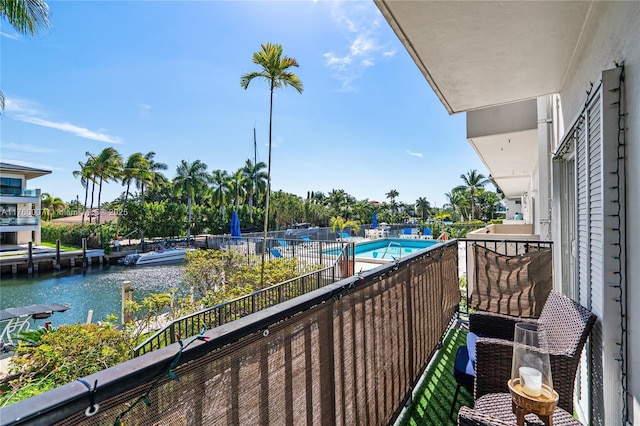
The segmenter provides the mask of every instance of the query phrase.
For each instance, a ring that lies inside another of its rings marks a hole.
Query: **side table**
[[[462,407],[458,414],[458,424],[462,426],[495,425],[505,426],[512,425],[517,425],[517,416],[513,413],[512,400],[510,393],[494,393],[485,395],[475,401],[475,408]],[[550,421],[555,426],[582,426],[582,424],[569,413],[557,406]],[[525,415],[525,426],[543,426],[545,424],[538,416],[531,414]]]

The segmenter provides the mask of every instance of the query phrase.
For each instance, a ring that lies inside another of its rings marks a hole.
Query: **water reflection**
[[[84,272],[79,268],[54,272],[40,273],[31,277],[2,277],[0,284],[0,309],[43,303],[68,303],[72,307],[64,313],[56,313],[46,320],[37,320],[36,325],[43,325],[45,321],[50,321],[55,325],[86,322],[88,311],[93,310],[93,322],[101,320],[110,314],[120,315],[121,307],[121,283],[128,280],[132,282],[134,290],[133,297],[138,300],[153,292],[164,292],[171,288],[183,288],[181,294],[186,292],[183,284],[184,264],[175,264],[171,265],[158,265],[146,267],[127,267],[116,265],[89,268]]]

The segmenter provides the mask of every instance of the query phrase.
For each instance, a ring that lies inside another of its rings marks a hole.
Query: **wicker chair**
[[[545,326],[548,338],[553,385],[559,396],[558,406],[568,412],[573,414],[573,399],[574,383],[581,352],[588,336],[596,320],[596,316],[582,306],[556,291],[552,291],[549,295],[538,319],[525,319],[487,312],[471,312],[469,320],[470,331],[479,336],[476,342],[476,353],[474,399],[478,399],[487,394],[509,392],[507,383],[511,375],[513,338],[515,322],[536,322]]]

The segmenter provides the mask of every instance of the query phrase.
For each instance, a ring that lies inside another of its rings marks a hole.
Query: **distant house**
[[[36,244],[40,244],[41,194],[40,189],[27,189],[27,181],[51,173],[51,171],[0,162],[0,244],[14,245],[25,244],[32,241]]]

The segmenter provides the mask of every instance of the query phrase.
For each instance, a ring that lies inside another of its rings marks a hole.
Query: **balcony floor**
[[[457,413],[462,404],[473,408],[473,397],[466,389],[461,387],[454,412],[453,421],[449,416],[452,402],[456,387],[456,382],[453,376],[453,366],[458,346],[466,345],[466,338],[467,330],[456,324],[447,334],[443,346],[435,355],[434,359],[427,369],[422,382],[416,391],[412,402],[407,408],[397,424],[402,425],[456,425]]]

